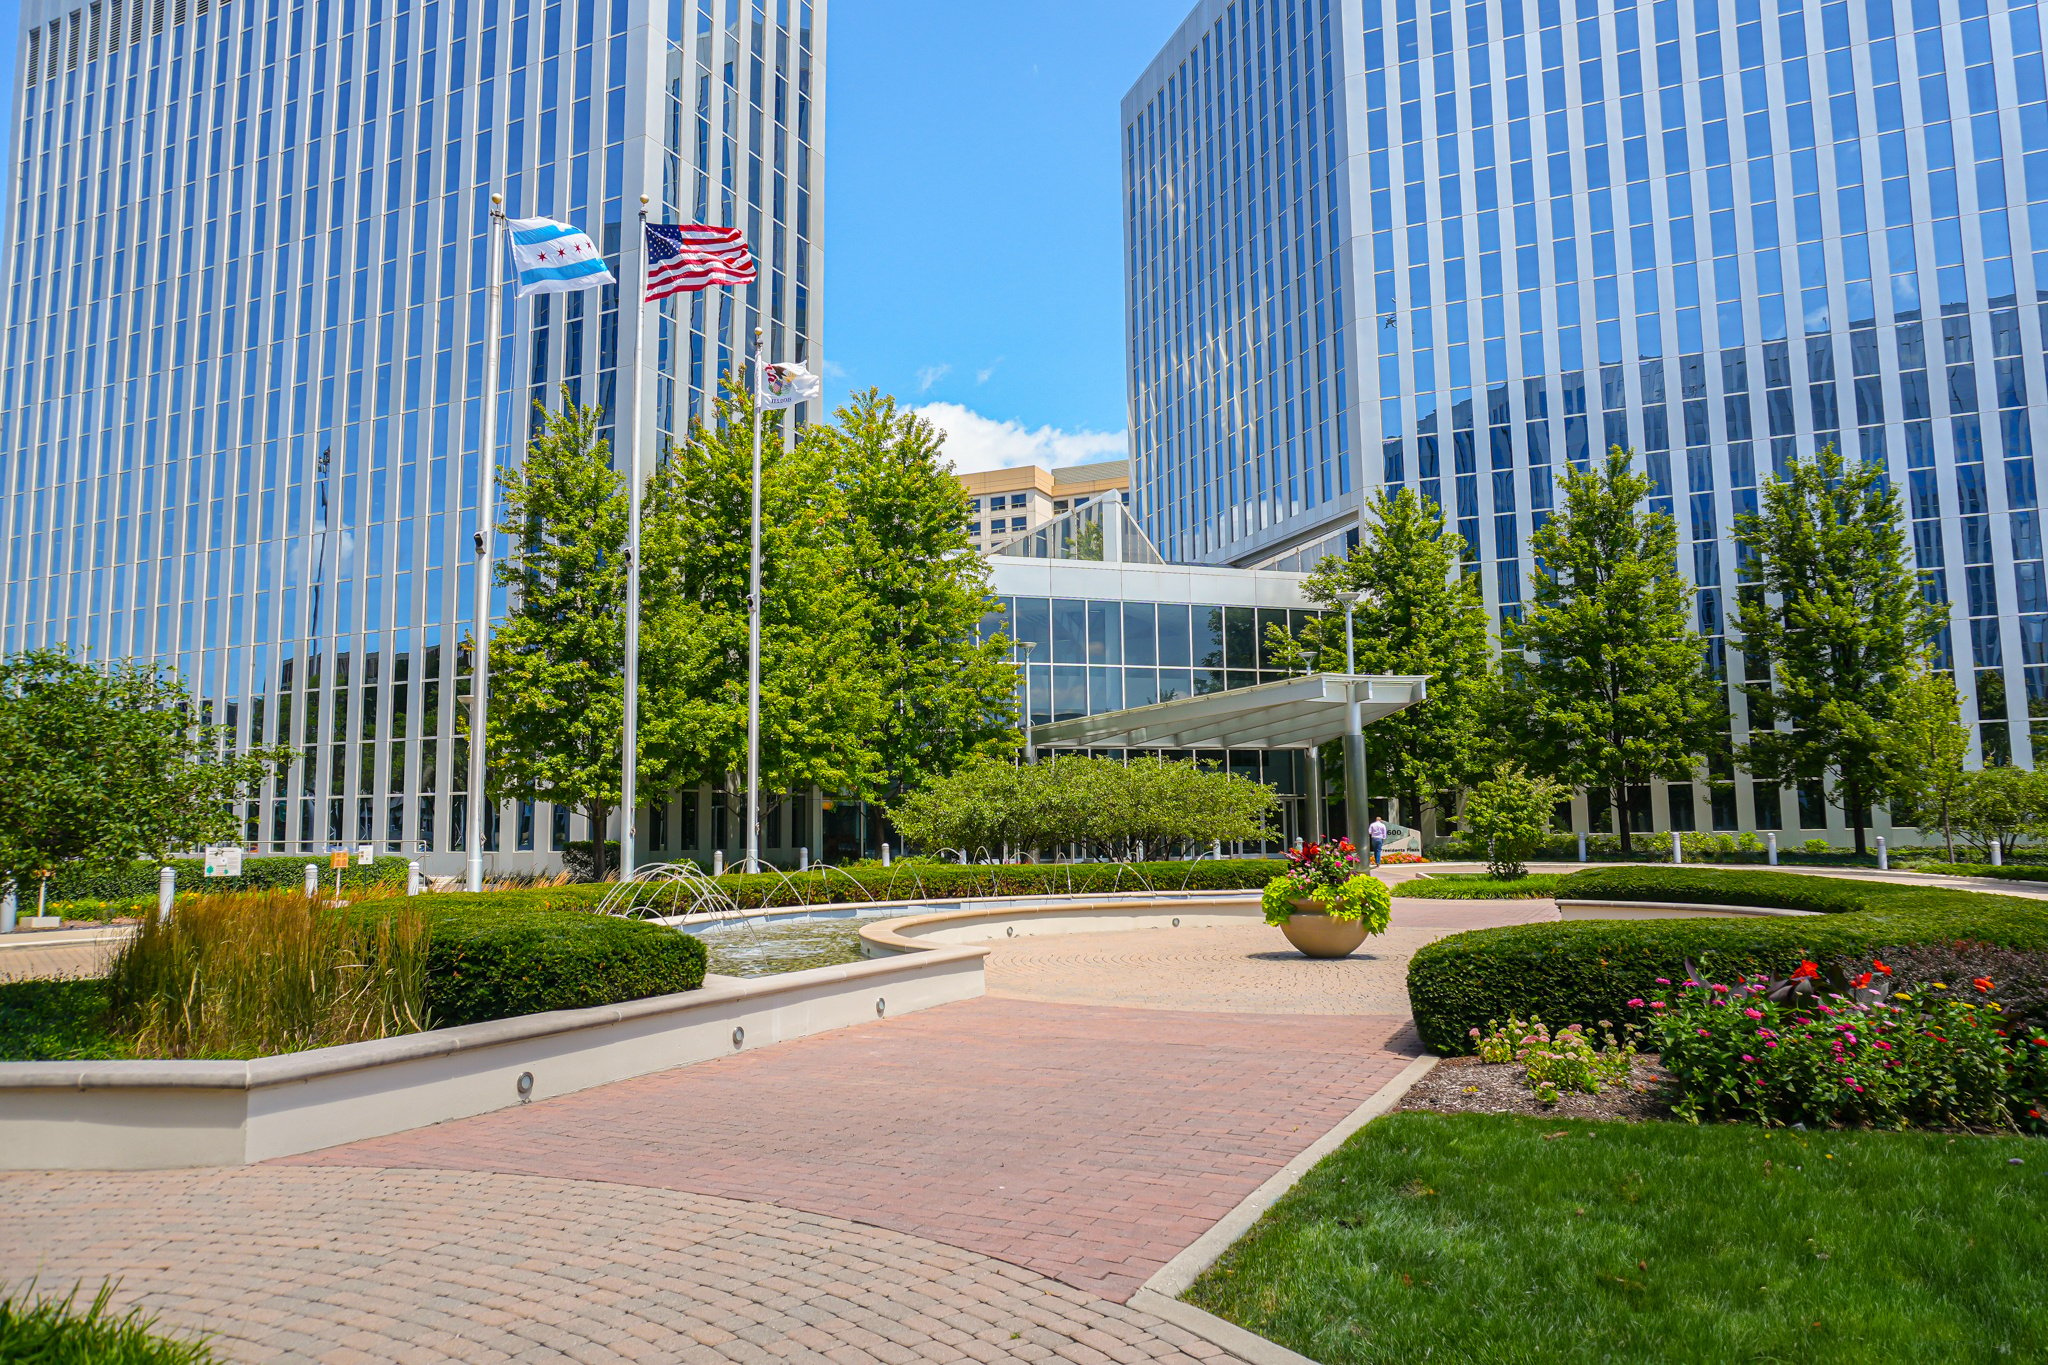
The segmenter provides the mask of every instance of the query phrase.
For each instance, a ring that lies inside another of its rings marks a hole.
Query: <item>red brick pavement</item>
[[[505,1172],[602,1181],[758,1201],[914,1234],[1002,1259],[1119,1302],[1261,1183],[1400,1071],[1420,1049],[1403,1017],[1330,1018],[1114,1009],[989,998],[798,1041],[533,1105],[289,1159],[292,1164]]]
[[[1229,1365],[1232,1357],[1174,1325],[988,1257],[913,1236],[766,1205],[588,1181],[471,1172],[298,1169],[271,1165],[211,1171],[0,1174],[0,1248],[6,1248],[10,1286],[35,1276],[46,1293],[118,1280],[118,1309],[139,1305],[176,1336],[209,1332],[222,1360],[362,1365],[495,1365],[502,1362],[658,1362],[662,1365],[968,1365],[978,1362]]]

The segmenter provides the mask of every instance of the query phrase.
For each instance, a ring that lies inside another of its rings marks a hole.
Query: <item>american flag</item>
[[[648,224],[646,228],[647,264],[647,301],[655,301],[680,292],[696,291],[715,286],[735,286],[753,283],[757,277],[756,262],[739,229],[693,224]]]

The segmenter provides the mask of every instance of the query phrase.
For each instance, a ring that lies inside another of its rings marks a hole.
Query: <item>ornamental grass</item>
[[[357,1042],[424,1030],[430,1026],[426,1004],[429,933],[425,916],[397,901],[381,913],[339,914],[328,902],[288,891],[260,891],[199,897],[181,904],[167,922],[148,917],[111,963],[106,988],[114,1027],[133,1038],[135,1055],[159,1057],[254,1057]]]

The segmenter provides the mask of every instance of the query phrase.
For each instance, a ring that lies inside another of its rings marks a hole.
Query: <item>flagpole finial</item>
[[[501,206],[503,202],[503,196],[495,192],[490,196],[493,206]]]
[[[643,208],[650,203],[650,196],[643,194],[639,197],[639,201]]]

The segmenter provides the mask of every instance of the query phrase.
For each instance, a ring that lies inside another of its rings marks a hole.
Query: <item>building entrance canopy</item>
[[[1421,702],[1427,697],[1427,678],[1322,673],[1036,726],[1031,737],[1036,745],[1069,748],[1150,749],[1301,749],[1339,740],[1349,732],[1348,706],[1357,702],[1362,723],[1369,724]]]

